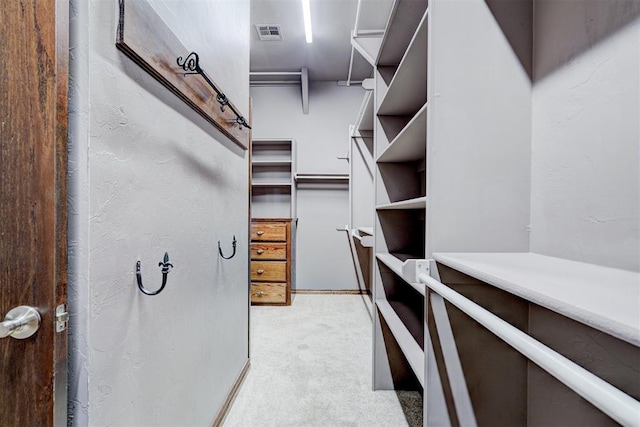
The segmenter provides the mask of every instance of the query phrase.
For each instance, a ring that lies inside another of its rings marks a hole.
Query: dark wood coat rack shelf
[[[220,88],[200,67],[197,54],[186,48],[146,0],[120,0],[119,5],[120,9],[116,46],[137,64],[243,149],[248,149],[250,136],[250,123],[240,113],[238,108],[231,102]],[[185,64],[186,59],[191,59],[191,63]]]

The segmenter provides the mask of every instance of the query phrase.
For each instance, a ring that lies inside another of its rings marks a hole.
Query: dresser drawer
[[[251,283],[251,302],[255,304],[266,303],[264,304],[273,303],[280,303],[284,304],[287,303],[287,285],[284,283]]]
[[[287,238],[287,225],[284,223],[253,223],[251,226],[251,241],[277,241],[286,242]]]
[[[251,261],[251,281],[281,281],[285,282],[287,278],[287,263],[283,261]]]
[[[287,255],[286,251],[287,247],[286,243],[252,243],[251,246],[251,259],[254,260],[287,260]]]

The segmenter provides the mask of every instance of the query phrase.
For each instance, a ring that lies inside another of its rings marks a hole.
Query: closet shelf
[[[294,184],[293,175],[295,169],[295,141],[291,139],[253,139],[251,146],[251,168],[250,181],[252,214],[253,218],[276,218],[295,217],[296,212],[296,188]]]
[[[424,261],[421,259],[406,259],[402,260],[390,253],[376,253],[376,258],[384,264],[412,287],[424,297],[426,293],[425,285],[417,280],[416,269],[416,261]]]
[[[399,65],[377,112],[378,115],[413,115],[427,102],[427,81],[426,77],[427,63],[427,13],[425,12],[407,51]]]
[[[410,42],[420,19],[427,9],[427,1],[403,0],[395,0],[386,27],[384,35],[376,62],[378,66],[397,65]]]
[[[373,66],[375,66],[375,62],[378,56],[383,39],[383,31],[370,33],[364,33],[356,35],[352,34],[351,39],[351,44],[363,57],[367,62]]]
[[[373,132],[373,98],[374,98],[372,90],[366,90],[361,106],[356,119],[356,123],[354,129],[358,131],[362,134],[362,132]]]
[[[426,196],[415,198],[376,206],[376,210],[401,210],[418,209],[422,209],[426,208]]]
[[[628,342],[636,346],[640,346],[640,273],[606,267],[558,258],[532,253],[433,253],[434,259],[440,263],[565,316]]]
[[[373,247],[373,236],[366,234],[359,233],[357,229],[352,229],[351,232],[352,237],[356,239],[360,242],[363,247]]]
[[[267,160],[257,159],[253,158],[251,163],[253,167],[258,166],[289,166],[293,163],[292,162],[291,160],[280,160],[276,159],[272,160]]]
[[[399,346],[420,383],[424,388],[424,351],[413,337],[388,300],[376,300],[376,305],[378,310],[384,319],[396,340]]]
[[[425,159],[426,155],[426,137],[427,115],[427,106],[426,102],[423,106],[402,130],[389,144],[376,160],[379,162],[404,162]]]
[[[358,227],[357,230],[362,234],[366,234],[372,236],[374,235],[373,228],[374,227]]]

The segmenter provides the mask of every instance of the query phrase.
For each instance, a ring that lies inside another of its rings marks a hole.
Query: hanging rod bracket
[[[182,68],[184,76],[196,74],[199,74],[214,91],[216,94],[216,100],[220,105],[220,109],[223,113],[227,105],[235,115],[237,117],[232,121],[238,124],[240,128],[245,127],[250,130],[251,127],[246,120],[234,107],[227,96],[217,87],[200,66],[199,60],[199,56],[194,50],[185,57],[179,56],[176,61],[178,66]]]

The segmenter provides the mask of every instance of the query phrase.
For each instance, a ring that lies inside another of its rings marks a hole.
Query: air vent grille
[[[255,26],[260,40],[271,41],[278,41],[283,39],[282,36],[281,29],[279,25],[271,24],[259,24]]]

